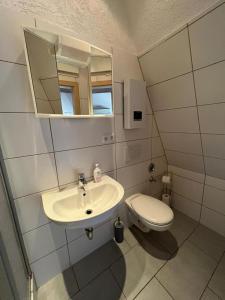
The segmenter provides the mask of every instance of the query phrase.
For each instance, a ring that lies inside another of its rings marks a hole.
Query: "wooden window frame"
[[[61,86],[67,86],[72,88],[73,106],[74,104],[75,110],[76,115],[79,115],[80,113],[80,103],[79,88],[79,84],[77,82],[65,80],[59,80],[60,87]]]

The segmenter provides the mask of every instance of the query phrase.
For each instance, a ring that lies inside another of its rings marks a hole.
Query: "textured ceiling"
[[[133,40],[130,38],[129,33],[128,19],[126,15],[124,4],[121,0],[0,0],[0,6],[11,8],[17,11],[26,13],[35,17],[39,17],[61,26],[69,30],[73,30],[77,37],[102,48],[115,46],[118,48],[128,49],[132,53],[136,53],[136,51]]]
[[[64,27],[72,30],[76,33],[77,37],[83,39],[100,47],[111,46],[125,49],[132,53],[139,54],[148,49],[157,42],[201,13],[219,0],[0,0],[0,5],[12,8],[16,10],[40,17]]]
[[[127,8],[127,12],[129,19],[129,24],[131,35],[135,43],[138,54],[142,53],[164,37],[178,29],[211,6],[219,0],[138,0],[124,0]]]

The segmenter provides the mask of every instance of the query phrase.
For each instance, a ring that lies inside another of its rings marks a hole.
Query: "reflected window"
[[[60,89],[61,100],[62,110],[64,115],[72,115],[77,113],[74,111],[73,102],[72,87],[65,87],[61,86]]]
[[[61,80],[59,80],[60,86],[60,93],[61,103],[63,115],[71,115],[80,114],[80,103],[79,90],[79,86],[77,82]]]
[[[92,95],[93,109],[93,113],[96,114],[100,114],[111,115],[112,113],[112,87],[111,85],[109,86],[96,86],[92,87]]]

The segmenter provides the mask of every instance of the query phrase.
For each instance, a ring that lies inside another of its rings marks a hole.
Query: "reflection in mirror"
[[[85,42],[66,36],[49,33],[35,29],[25,28],[24,33],[26,45],[27,57],[30,69],[31,81],[37,114],[42,116],[47,115],[68,117],[75,116],[110,116],[113,114],[112,95],[112,59],[111,55]]]

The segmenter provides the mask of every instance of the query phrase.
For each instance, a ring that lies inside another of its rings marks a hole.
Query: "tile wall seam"
[[[182,197],[186,200],[199,205],[200,206],[202,206],[201,202],[198,202],[185,196],[181,194],[176,192],[176,191],[173,190],[173,188],[172,188],[172,192],[177,195]]]
[[[204,197],[205,191],[206,173],[206,163],[204,153],[203,141],[202,136],[200,121],[198,105],[198,102],[196,89],[196,85],[194,73],[193,59],[192,55],[192,51],[191,42],[189,24],[187,27],[188,35],[189,51],[190,51],[192,70],[192,76],[193,80],[194,90],[196,105],[198,121],[199,130],[202,153],[203,162],[204,170],[205,177],[204,178],[203,192],[202,196],[201,207],[200,212],[199,221],[200,223],[202,213],[202,209]]]
[[[177,150],[172,150],[165,148],[165,151],[168,152],[175,152],[187,155],[192,156],[202,157],[203,155],[195,153],[185,152]],[[196,173],[198,173],[197,171]]]
[[[53,135],[51,125],[51,121],[49,117],[48,121],[49,119],[49,125],[51,138],[53,150],[53,154],[54,158],[55,168],[57,180],[57,185],[60,190],[59,183],[59,179],[58,168],[56,159],[55,150]]]
[[[174,37],[178,34],[182,32],[182,31],[186,29],[187,25],[187,23],[184,24],[179,28],[176,30],[175,28],[175,32],[171,32],[171,33],[166,36],[168,37],[166,37],[160,41],[155,43],[155,45],[154,45],[147,50],[142,53],[138,55],[137,56],[138,60],[139,59],[143,57],[147,54],[151,53],[153,50],[166,42],[170,39]]]
[[[156,83],[147,85],[147,88],[150,89],[155,86],[158,85],[165,83],[172,80],[176,79],[180,77],[183,77],[187,75],[192,73],[192,72],[196,73],[194,72],[201,71],[203,69],[225,62],[225,59],[221,59],[221,60],[216,61],[212,63],[208,64],[198,68],[194,68],[194,65],[193,67],[193,71],[189,71],[172,77],[165,79],[161,81],[157,82]],[[188,28],[188,25],[187,26]]]
[[[200,133],[194,132],[187,132],[175,131],[177,132],[173,131],[161,131],[162,134],[194,134],[192,135],[199,134],[200,136]],[[207,133],[203,132],[202,135],[214,135],[221,136],[225,136],[225,132],[223,135],[223,133],[219,134],[221,133]]]
[[[71,259],[69,249],[69,244],[67,234],[67,228],[65,228],[65,229],[66,245],[68,258],[69,262],[69,265],[71,269],[75,279],[78,289],[79,292],[80,288],[80,286],[79,288],[77,277],[75,271],[71,262]]]
[[[21,63],[13,61],[11,61],[0,59],[0,64],[1,62],[5,63],[14,64],[20,66],[26,67],[27,65],[25,63]]]
[[[167,174],[168,172],[168,160],[166,155],[164,146],[162,140],[158,125],[156,119],[155,114],[153,110],[153,108],[148,91],[147,87],[146,86],[146,91],[148,99],[149,104],[152,112],[152,121],[151,136],[152,138],[153,132],[153,125],[155,124],[160,140],[162,146],[166,161],[167,167]],[[141,67],[140,60],[137,56],[137,59],[142,76],[143,80],[145,80],[144,74],[142,69]]]
[[[191,20],[183,24],[180,28],[177,29],[176,28],[174,33],[172,32],[166,36],[160,41],[155,43],[152,47],[149,47],[149,49],[138,55],[136,56],[139,58],[140,58],[151,52],[156,48],[162,44],[175,36],[181,32],[188,26],[190,26],[196,22],[212,12],[221,6],[225,4],[225,1],[222,1],[222,3],[215,4],[208,8],[206,12],[199,13],[199,16],[194,17],[192,22],[192,20]]]
[[[157,82],[156,83],[147,85],[147,89],[151,89],[153,87],[157,85],[163,84],[164,83],[178,78],[181,77],[185,76],[191,73],[193,71],[187,71],[189,72],[182,73],[172,77],[165,79],[161,81]]]
[[[23,155],[10,157],[4,157],[4,160],[9,160],[21,158],[31,157],[35,156],[39,156],[49,154],[59,153],[63,152],[81,150],[90,148],[103,147],[109,145],[114,145],[124,143],[139,141],[145,141],[157,138],[159,137],[157,136],[153,137],[148,137],[139,139],[135,139],[123,141],[119,141],[114,143],[100,144],[99,144],[76,148],[67,149],[59,150],[37,153]]]
[[[29,261],[30,265],[31,265],[37,262],[50,255],[65,247],[66,247],[66,243],[62,245],[63,246],[58,247],[53,250],[42,256],[37,259],[36,259],[32,261],[33,262]]]
[[[217,214],[225,218],[225,213],[221,213],[221,212],[211,208],[211,207],[208,206],[203,203],[203,207],[208,209],[208,210],[212,211]]]
[[[192,20],[187,23],[189,26],[195,23],[209,14],[221,6],[224,5],[225,1],[219,1],[222,2],[217,4],[216,2],[213,6],[212,4],[212,8],[210,9],[209,7],[208,10],[206,13],[204,13],[198,17],[195,17],[193,21]]]
[[[187,180],[195,182],[201,185],[205,185],[204,184],[203,182],[196,181],[198,180],[191,179],[188,177],[187,177],[174,173],[174,172],[173,170],[173,175],[174,175],[178,177],[180,177]],[[202,174],[203,176],[203,173],[199,173],[197,174]],[[184,170],[186,170],[185,168]]]

